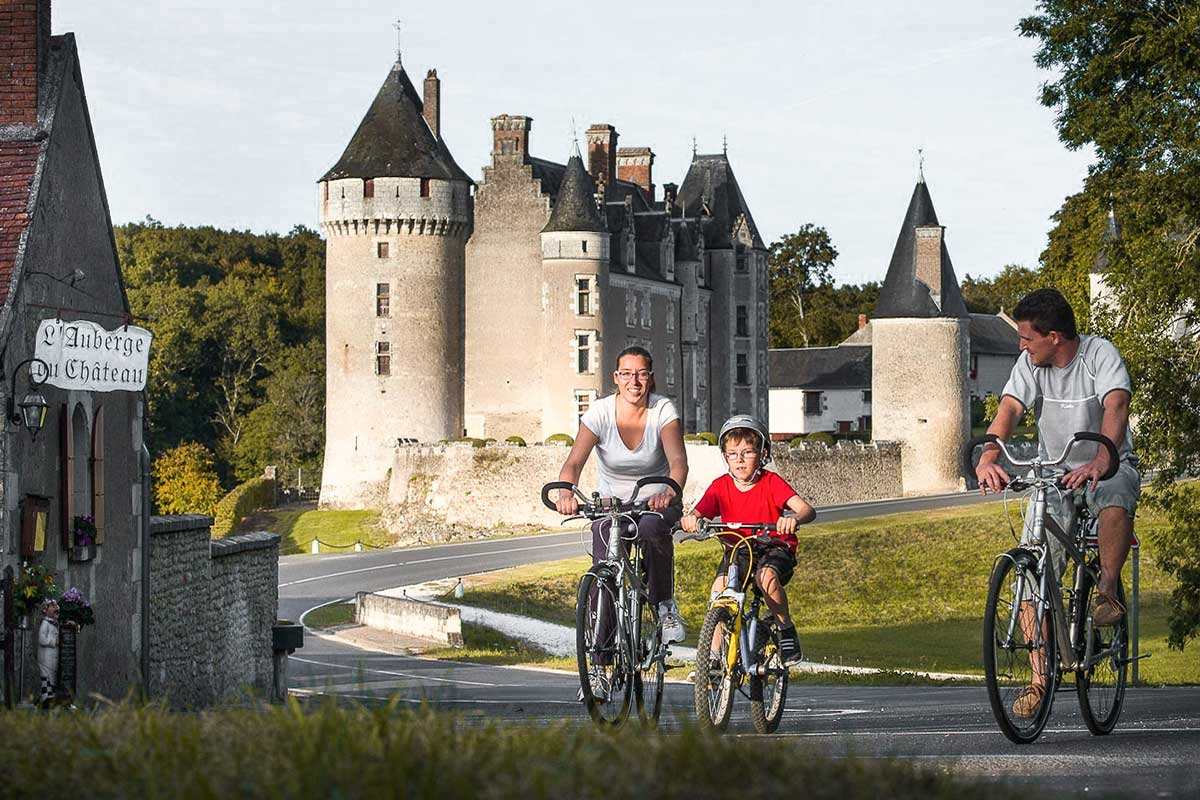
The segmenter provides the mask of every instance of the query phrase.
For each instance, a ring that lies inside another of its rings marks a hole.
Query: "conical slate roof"
[[[401,65],[397,62],[391,70],[338,162],[322,177],[322,181],[345,178],[412,177],[473,182],[456,163],[444,142],[436,138],[423,117],[423,101]]]
[[[940,317],[965,318],[969,316],[944,240],[941,246],[941,308],[936,304],[927,285],[916,278],[916,227],[940,225],[927,187],[922,177],[914,189],[877,304],[874,317],[879,318],[931,318]]]
[[[694,155],[683,182],[679,188],[675,204],[690,217],[699,217],[707,213],[713,217],[717,224],[706,233],[707,246],[715,248],[727,248],[731,246],[731,235],[739,216],[745,218],[755,248],[766,248],[761,237],[726,154]]]
[[[1101,274],[1107,272],[1109,264],[1107,249],[1112,243],[1120,238],[1120,227],[1115,215],[1115,211],[1110,207],[1107,218],[1105,232],[1102,238],[1102,243],[1091,270],[1092,274]]]
[[[590,176],[584,168],[581,157],[577,154],[571,156],[564,172],[549,220],[541,232],[602,232],[606,230],[598,211],[595,198],[595,188]]]

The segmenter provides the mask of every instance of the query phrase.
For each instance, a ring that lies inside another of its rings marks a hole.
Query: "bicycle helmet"
[[[758,437],[760,442],[759,451],[759,458],[757,468],[751,481],[757,480],[761,473],[762,469],[770,460],[770,440],[766,429],[754,416],[742,414],[729,417],[722,426],[718,435],[717,444],[723,450],[726,438],[730,433],[736,430],[746,430],[753,431]],[[732,477],[732,470],[729,471]]]

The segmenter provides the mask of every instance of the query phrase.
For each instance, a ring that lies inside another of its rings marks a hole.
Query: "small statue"
[[[56,601],[50,599],[43,602],[41,609],[42,617],[38,632],[38,645],[37,660],[41,678],[40,685],[39,705],[44,707],[49,705],[56,692],[59,655],[59,624],[58,620],[59,608]]]

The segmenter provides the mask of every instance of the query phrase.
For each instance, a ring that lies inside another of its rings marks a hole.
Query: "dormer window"
[[[420,197],[425,198],[430,198],[430,178],[420,178]]]
[[[364,182],[364,189],[363,194],[364,198],[374,198],[374,183],[373,179],[366,179]]]

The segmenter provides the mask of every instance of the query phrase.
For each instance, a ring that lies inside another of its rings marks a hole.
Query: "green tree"
[[[1036,63],[1056,76],[1042,87],[1042,103],[1055,111],[1059,137],[1069,148],[1095,147],[1096,157],[1076,210],[1064,205],[1055,232],[1074,242],[1073,229],[1084,216],[1095,220],[1097,207],[1110,202],[1121,226],[1121,237],[1104,250],[1110,265],[1105,276],[1115,302],[1094,311],[1091,328],[1113,339],[1123,353],[1133,379],[1136,445],[1144,467],[1157,469],[1154,489],[1146,499],[1167,512],[1172,529],[1156,543],[1163,567],[1180,581],[1174,593],[1169,639],[1178,648],[1200,632],[1200,501],[1175,479],[1200,469],[1200,340],[1200,135],[1200,3],[1165,0],[1124,0],[1112,3],[1079,4],[1070,0],[1040,0],[1037,13],[1020,21],[1020,33],[1037,41]],[[1076,254],[1063,244],[1046,262],[1048,267],[1065,269]]]
[[[1004,267],[998,275],[993,278],[972,278],[968,273],[961,283],[962,294],[969,311],[976,313],[996,314],[1003,310],[1010,314],[1017,303],[1023,296],[1033,290],[1045,285],[1045,277],[1038,272],[1013,263]]]
[[[806,311],[806,299],[815,290],[832,285],[831,270],[838,253],[824,228],[806,222],[798,231],[771,244],[768,260],[770,301],[771,307],[769,333],[770,347],[810,347],[812,335]]]
[[[184,444],[166,451],[155,459],[152,465],[153,490],[155,507],[160,514],[203,514],[212,515],[222,494],[215,467],[213,453],[202,445],[193,442]]]

